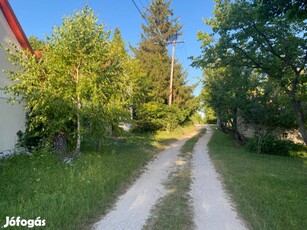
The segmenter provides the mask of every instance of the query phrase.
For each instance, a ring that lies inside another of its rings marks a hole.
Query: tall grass
[[[182,130],[174,133],[167,133],[159,134],[158,139],[156,135],[130,135],[123,139],[115,140],[110,140],[107,146],[101,151],[84,150],[81,156],[75,160],[72,164],[63,163],[54,155],[45,151],[38,152],[31,157],[21,155],[5,161],[0,161],[0,227],[4,225],[6,216],[15,217],[19,216],[23,219],[34,219],[38,217],[46,220],[46,225],[43,229],[63,229],[67,230],[86,229],[100,216],[108,210],[116,198],[139,173],[141,168],[151,159],[158,150],[171,140],[175,140],[183,134],[186,130]]]
[[[290,230],[307,229],[307,159],[265,155],[251,153],[237,144],[231,137],[216,130],[213,134],[211,141],[209,143],[210,156],[214,163],[218,171],[222,176],[224,181],[225,187],[231,195],[233,199],[237,204],[238,209],[248,225],[249,229],[281,229]]]

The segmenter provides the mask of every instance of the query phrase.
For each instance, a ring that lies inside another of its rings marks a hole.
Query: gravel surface
[[[188,138],[185,138],[170,145],[167,149],[163,151],[147,166],[147,170],[136,181],[128,190],[125,194],[120,197],[116,204],[114,209],[109,212],[109,213],[93,226],[93,229],[100,230],[121,230],[125,229],[134,230],[140,230],[146,222],[150,214],[151,210],[159,199],[164,196],[167,192],[163,184],[167,180],[168,176],[175,168],[175,163],[181,147]]]
[[[193,166],[192,172],[193,180],[190,194],[193,199],[194,213],[194,221],[197,229],[220,230],[234,230],[247,229],[236,213],[235,209],[222,187],[222,184],[217,173],[214,168],[208,154],[207,144],[211,138],[212,132],[210,127],[206,125],[207,131],[203,137],[201,137],[195,146],[192,162]]]
[[[163,151],[152,161],[148,165],[145,171],[127,191],[127,192],[120,197],[112,210],[92,227],[96,230],[141,230],[149,217],[150,212],[159,199],[163,197],[167,192],[163,184],[167,179],[170,173],[174,171],[176,167],[177,156],[180,152],[180,148],[188,138],[185,138],[170,145],[167,149]],[[194,211],[194,221],[197,229],[218,230],[236,230],[247,229],[244,224],[240,219],[233,205],[223,189],[219,176],[215,170],[208,154],[207,144],[211,137],[212,132],[210,127],[207,125],[207,131],[205,135],[199,139],[194,148],[192,163],[192,174],[193,180],[190,193],[192,199]]]

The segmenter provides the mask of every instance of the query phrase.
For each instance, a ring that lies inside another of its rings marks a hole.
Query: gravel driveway
[[[212,135],[212,131],[210,127],[206,126],[207,131],[205,135],[201,137],[195,146],[194,149],[192,164],[193,164],[192,171],[193,181],[190,194],[193,198],[194,216],[194,221],[197,229],[208,230],[234,230],[247,229],[239,218],[229,198],[223,189],[219,176],[215,170],[209,157],[207,145]]]
[[[159,199],[163,197],[167,192],[163,184],[167,179],[170,173],[175,171],[177,156],[180,152],[180,148],[188,138],[185,138],[170,145],[167,149],[163,151],[152,161],[148,165],[146,170],[127,191],[127,192],[120,197],[112,210],[92,227],[97,230],[141,230],[149,216],[151,210]],[[194,215],[194,221],[197,229],[220,230],[230,229],[234,230],[247,229],[239,218],[224,190],[207,152],[207,144],[211,136],[211,128],[206,126],[207,130],[205,135],[199,139],[194,149],[192,162],[193,166],[192,173],[193,179],[190,194],[193,199]]]
[[[168,176],[175,168],[175,163],[181,147],[189,137],[188,137],[172,144],[165,150],[158,154],[158,156],[147,166],[147,170],[141,175],[127,192],[119,198],[114,209],[109,212],[109,213],[93,226],[93,229],[100,230],[141,230],[149,216],[151,210],[159,199],[164,196],[167,192],[163,184],[163,182],[167,180]]]

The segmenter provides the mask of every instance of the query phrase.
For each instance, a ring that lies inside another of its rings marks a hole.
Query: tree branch
[[[283,58],[280,57],[280,56],[275,50],[273,46],[268,38],[264,33],[259,30],[255,23],[252,23],[253,28],[255,29],[258,34],[262,36],[268,45],[270,49],[267,51],[271,50],[271,53],[281,60],[284,61]]]
[[[256,60],[256,59],[251,57],[248,53],[243,50],[243,49],[236,45],[233,45],[234,48],[239,50],[244,56],[254,63],[255,67],[258,68],[263,69],[268,75],[269,73],[269,72],[268,68],[264,67],[264,65]]]
[[[305,57],[302,65],[300,69],[299,69],[297,73],[300,74],[303,70],[307,62],[307,51],[306,49],[305,56]]]

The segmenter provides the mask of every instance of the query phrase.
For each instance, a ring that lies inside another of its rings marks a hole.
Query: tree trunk
[[[238,110],[239,109],[235,108],[233,110],[233,120],[232,127],[235,132],[239,131],[238,130],[237,120],[238,118]]]
[[[306,146],[307,144],[307,133],[304,122],[304,117],[301,106],[301,102],[297,100],[293,99],[292,100],[292,108],[295,115],[298,126],[299,131],[302,137],[305,144]]]
[[[263,141],[264,141],[266,134],[267,136],[267,132],[266,128],[262,127],[260,126],[262,125],[255,125],[255,127],[257,135],[256,137],[257,139],[256,151],[259,155],[262,151]]]
[[[78,88],[79,84],[79,69],[81,65],[81,63],[79,63],[76,69],[76,85],[77,103],[77,140],[75,153],[76,155],[80,155],[81,151],[80,152],[81,146],[81,129],[80,118],[81,104],[80,93]]]
[[[218,112],[216,112],[217,121],[216,124],[217,122],[217,127],[220,129],[222,129],[222,121],[221,120]]]
[[[81,151],[80,152],[81,146],[81,127],[80,120],[80,116],[81,115],[77,114],[77,140],[75,153],[76,155],[80,155]]]

